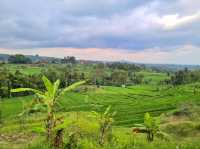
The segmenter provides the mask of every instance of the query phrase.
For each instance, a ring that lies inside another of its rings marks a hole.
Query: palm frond
[[[105,111],[104,114],[105,115],[106,115],[110,112],[111,106],[108,106]]]
[[[137,127],[145,128],[145,125],[141,124],[135,124],[132,126]]]
[[[49,79],[45,76],[43,76],[42,79],[47,90],[50,96],[52,96],[52,95],[54,88],[53,90],[53,85]]]
[[[56,131],[67,128],[71,123],[70,121],[64,121],[63,123],[56,126],[53,130]]]
[[[34,127],[33,129],[32,127],[32,132],[42,134],[46,133],[46,132],[45,128],[41,127]]]
[[[76,88],[81,85],[86,83],[86,81],[80,81],[78,82],[73,84],[69,86],[62,90],[64,91],[61,92],[61,96],[62,95],[66,92],[70,91]]]
[[[60,80],[58,80],[54,83],[53,88],[53,96],[55,97],[58,91],[59,86],[60,84]]]
[[[23,92],[30,91],[37,94],[41,94],[42,96],[43,92],[40,91],[35,89],[29,88],[17,88],[15,89],[11,89],[11,92],[14,93]]]

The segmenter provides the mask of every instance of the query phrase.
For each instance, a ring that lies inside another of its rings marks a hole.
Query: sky
[[[189,64],[200,64],[200,0],[0,0],[0,53],[16,54],[17,53],[32,55],[38,54],[44,56],[62,57],[67,56],[74,56],[80,59],[115,61],[125,61],[145,63]]]

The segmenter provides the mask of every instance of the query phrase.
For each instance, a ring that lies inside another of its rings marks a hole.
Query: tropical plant
[[[116,112],[111,112],[111,106],[108,106],[104,112],[102,113],[93,112],[99,120],[99,126],[100,124],[99,133],[99,144],[102,145],[104,144],[106,139],[109,141],[113,140],[112,139],[112,124],[114,121],[113,117],[116,115]]]
[[[2,111],[0,109],[0,124],[2,124]]]
[[[46,77],[44,76],[43,75],[42,79],[46,89],[45,91],[42,91],[30,88],[21,88],[13,89],[10,91],[14,93],[19,92],[25,92],[27,91],[35,93],[39,99],[35,104],[34,108],[37,109],[37,110],[45,107],[46,109],[47,115],[46,122],[46,126],[47,140],[51,142],[52,144],[53,139],[53,135],[54,129],[56,126],[56,119],[57,121],[55,114],[56,109],[56,105],[58,102],[58,100],[64,93],[74,89],[75,88],[85,83],[85,81],[81,81],[73,84],[63,89],[59,90],[60,80],[58,80],[53,83]]]
[[[149,113],[145,113],[144,118],[144,124],[135,124],[135,126],[137,127],[133,128],[133,132],[138,133],[145,133],[147,135],[147,139],[150,143],[151,142],[153,141],[155,136],[159,137],[160,138],[167,139],[168,137],[168,135],[160,130],[160,126],[159,128],[160,122],[158,118],[156,118],[152,117]]]

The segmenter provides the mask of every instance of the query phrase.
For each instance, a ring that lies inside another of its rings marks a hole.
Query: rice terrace
[[[154,0],[71,0],[0,0],[0,149],[200,149],[200,33],[199,29],[200,17],[200,0],[176,0],[172,1]]]
[[[48,106],[41,100],[43,97],[36,92],[36,94],[30,90],[25,91],[24,87],[37,89],[40,88],[43,92],[48,83],[43,84],[44,75],[54,83],[58,78],[60,81],[59,91],[64,90],[65,86],[76,86],[63,93],[55,103],[54,111],[56,124],[53,129],[52,139],[55,139],[57,132],[55,132],[63,129],[62,147],[67,144],[72,148],[91,148],[108,148],[115,148],[116,146],[120,148],[153,148],[158,145],[162,148],[174,147],[179,146],[183,148],[194,148],[198,147],[199,131],[200,124],[198,119],[199,109],[200,83],[189,76],[195,75],[198,80],[199,71],[186,69],[175,72],[162,71],[158,72],[151,68],[144,68],[139,65],[118,63],[102,64],[103,63],[79,64],[78,61],[74,64],[70,63],[62,64],[1,64],[1,130],[0,142],[2,148],[10,148],[14,146],[17,148],[49,148],[48,144],[44,145],[46,141],[46,135],[45,117]],[[134,128],[143,129],[146,127],[137,127],[144,124],[144,117],[147,113],[151,116],[151,120],[156,120],[157,129],[163,132],[163,135],[155,135],[155,139],[149,144],[146,138],[146,133],[135,133]],[[101,133],[101,127],[105,127],[103,139],[103,143],[99,144],[99,136]],[[179,77],[183,73],[186,83],[180,82]],[[107,108],[109,109],[108,113],[114,113],[116,114],[103,117]],[[15,93],[14,88],[21,88],[23,92]],[[75,85],[82,80],[86,80],[83,84]],[[8,84],[15,87],[9,88]],[[52,90],[47,87],[47,92]],[[45,100],[49,98],[44,96]],[[66,85],[68,83],[73,85]]]

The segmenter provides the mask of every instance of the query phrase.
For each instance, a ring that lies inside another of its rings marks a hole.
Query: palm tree
[[[44,76],[43,75],[42,79],[46,89],[45,91],[42,91],[30,88],[23,88],[11,89],[11,91],[12,93],[29,91],[32,92],[37,95],[39,99],[38,102],[35,103],[35,108],[37,109],[46,107],[47,117],[46,122],[46,126],[47,140],[51,142],[53,138],[53,130],[56,126],[55,107],[56,104],[60,98],[64,93],[74,89],[75,88],[85,83],[85,81],[81,81],[73,84],[61,90],[59,90],[60,80],[58,80],[53,83],[46,77]]]

